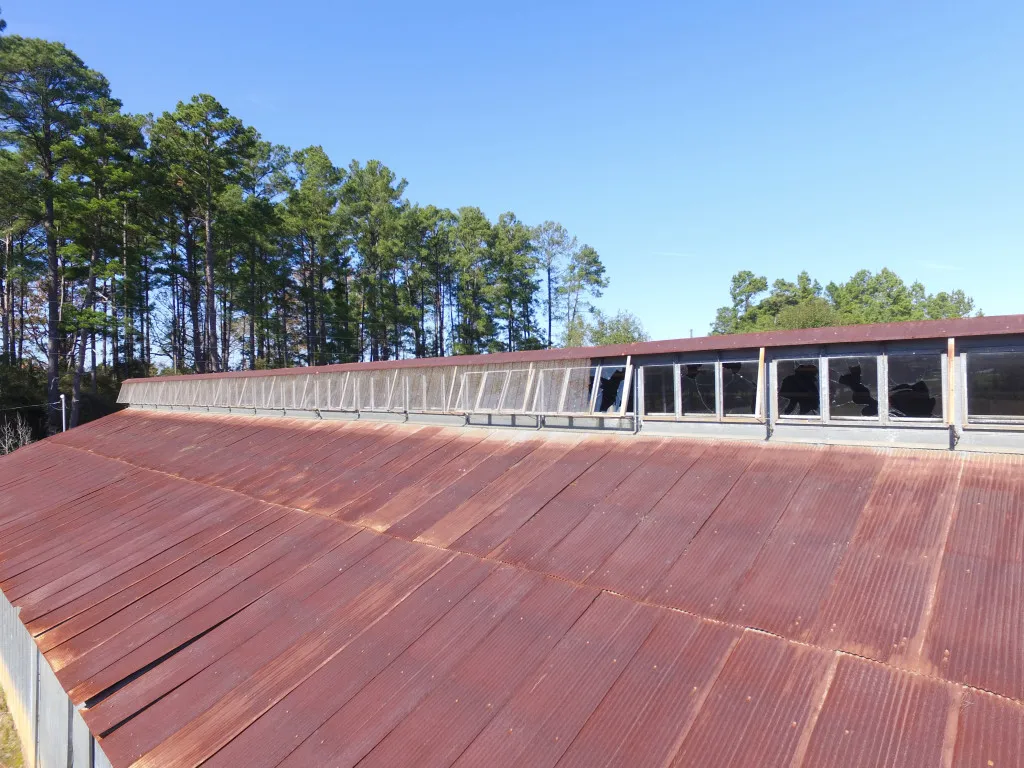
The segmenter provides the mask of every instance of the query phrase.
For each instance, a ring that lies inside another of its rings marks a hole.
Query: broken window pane
[[[723,411],[725,415],[753,415],[755,412],[758,381],[758,363],[754,361],[722,362],[722,381]]]
[[[674,366],[670,365],[648,366],[643,367],[644,381],[644,413],[649,414],[675,414],[675,398],[673,377],[674,373]]]
[[[714,363],[706,364],[685,364],[680,367],[680,372],[682,411],[684,415],[714,415],[716,411],[716,392]]]
[[[972,352],[967,353],[968,416],[1024,417],[1024,352]]]
[[[829,372],[829,414],[833,418],[868,417],[877,418],[879,414],[877,397],[878,391],[877,358],[873,356],[864,357],[830,358],[828,362]]]
[[[624,366],[601,366],[600,371],[600,377],[594,411],[602,413],[616,413],[620,410],[626,370]]]
[[[937,353],[927,354],[889,354],[888,359],[888,374],[889,408],[890,416],[898,418],[940,418],[943,412],[942,401],[942,386],[941,355]]]
[[[780,416],[797,416],[818,415],[820,411],[819,376],[818,358],[786,360],[776,362],[779,382],[779,400]]]

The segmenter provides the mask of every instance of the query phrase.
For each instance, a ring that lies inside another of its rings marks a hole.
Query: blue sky
[[[470,2],[177,1],[0,0],[9,32],[60,40],[109,77],[115,94],[131,111],[159,113],[197,92],[210,92],[269,140],[297,148],[321,143],[338,165],[377,157],[408,180],[411,200],[445,206],[479,205],[491,218],[508,209],[530,224],[556,219],[602,254],[612,282],[600,306],[635,311],[655,339],[703,334],[726,299],[729,277],[740,268],[791,279],[804,268],[823,282],[887,266],[933,291],[963,287],[988,315],[1024,311],[1024,2],[810,2]]]

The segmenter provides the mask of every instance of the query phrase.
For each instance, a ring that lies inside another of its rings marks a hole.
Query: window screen
[[[818,358],[804,359],[778,361],[776,365],[779,382],[778,392],[780,416],[797,416],[818,415],[820,411],[819,378]]]
[[[567,372],[563,369],[545,369],[537,372],[537,382],[533,399],[533,407],[536,412],[543,413],[553,413],[558,411],[562,390]]]
[[[967,373],[968,415],[1017,418],[1024,417],[1024,352],[972,352],[967,353]]]
[[[727,415],[754,415],[756,405],[758,369],[757,361],[746,361],[744,362],[728,362],[722,363],[722,385],[723,413]]]
[[[644,383],[644,412],[648,414],[675,414],[675,400],[673,376],[675,366],[669,365],[662,366],[647,366],[643,367]]]
[[[715,367],[713,363],[706,364],[685,364],[680,366],[680,376],[682,409],[683,415],[714,415],[716,411],[716,392]]]
[[[481,388],[478,393],[479,397],[479,406],[480,410],[488,411],[495,410],[499,407],[501,397],[508,374],[509,373],[502,371],[496,372],[488,372],[482,378]],[[471,402],[470,407],[475,409],[476,405]]]
[[[902,418],[941,418],[943,413],[941,355],[937,353],[923,354],[890,354],[887,359],[888,369],[889,412],[891,417]]]
[[[873,356],[864,357],[832,358],[828,359],[829,377],[829,413],[832,418],[868,417],[877,418],[879,413],[878,404],[878,381],[877,358]]]
[[[571,368],[569,372],[568,384],[564,401],[561,405],[560,411],[571,413],[582,413],[589,412],[596,368]]]

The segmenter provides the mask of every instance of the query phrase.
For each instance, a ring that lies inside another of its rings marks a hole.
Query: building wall
[[[109,763],[25,627],[18,618],[18,610],[0,592],[0,682],[20,740],[26,768],[109,768]]]

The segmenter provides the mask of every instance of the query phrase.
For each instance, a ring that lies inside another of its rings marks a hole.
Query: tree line
[[[110,83],[61,43],[6,34],[0,40],[0,362],[16,372],[44,362],[50,430],[61,424],[55,404],[62,386],[71,390],[71,425],[80,420],[84,386],[95,395],[100,382],[162,372],[205,372],[516,350],[645,337],[634,316],[602,316],[591,304],[609,284],[598,252],[552,220],[532,227],[508,211],[492,221],[476,206],[452,210],[408,201],[405,181],[377,159],[337,166],[320,145],[295,151],[268,141],[209,94],[199,94],[158,116],[129,114],[111,94]]]
[[[740,271],[732,277],[729,290],[731,303],[718,310],[710,331],[714,334],[726,334],[932,319],[957,318],[981,314],[972,298],[960,289],[929,294],[920,282],[908,283],[887,267],[876,273],[861,269],[844,282],[830,282],[824,287],[805,271],[799,274],[795,282],[777,278],[770,286],[766,277],[749,270]]]

